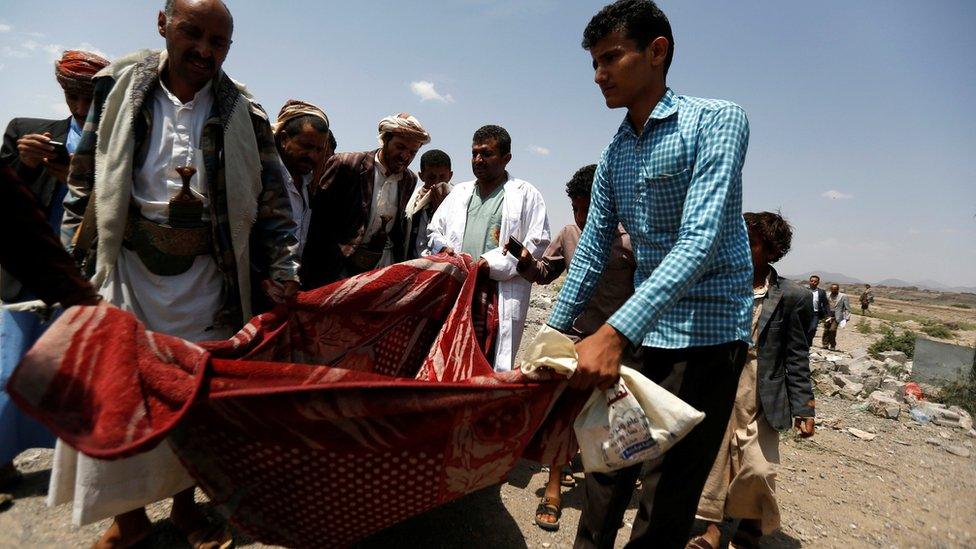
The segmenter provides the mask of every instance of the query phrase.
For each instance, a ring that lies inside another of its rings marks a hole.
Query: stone
[[[904,369],[904,364],[894,360],[888,358],[883,361],[885,371],[896,373],[901,373]]]
[[[850,377],[846,375],[840,373],[836,373],[831,376],[832,381],[839,387],[843,387],[850,384],[854,383],[854,380]]]
[[[926,444],[927,443],[936,446],[942,446],[942,441],[936,438],[932,437],[925,439]]]
[[[879,389],[881,384],[881,377],[869,375],[862,377],[863,393],[869,395]]]
[[[847,429],[848,432],[854,436],[862,440],[869,441],[873,440],[878,435],[871,433],[852,427]]]
[[[903,365],[908,361],[907,355],[901,351],[894,350],[890,351],[886,351],[879,353],[882,359],[885,360],[890,359],[897,362],[898,364]]]
[[[817,375],[813,376],[812,381],[819,387],[821,386],[825,388],[833,385],[833,380],[832,382],[831,376],[824,373],[818,373]]]
[[[962,457],[967,458],[971,456],[971,451],[965,447],[961,446],[949,445],[951,446],[945,446],[946,451],[954,455]]]
[[[951,428],[962,428],[958,420],[947,419],[939,416],[931,418],[932,423],[939,426]]]
[[[945,410],[940,410],[939,415],[941,418],[954,421],[958,421],[961,416],[960,414],[951,409]]]
[[[870,358],[870,356],[865,349],[859,349],[851,352],[851,360],[858,360],[866,358]]]
[[[884,418],[897,420],[901,412],[901,404],[889,394],[881,391],[873,391],[868,398],[868,410],[875,415]]]
[[[871,374],[881,374],[884,364],[885,363],[869,358],[864,358],[857,360],[853,360],[849,365],[849,374],[860,377]]]
[[[863,384],[854,382],[850,382],[845,385],[839,389],[839,393],[842,397],[847,398],[852,400],[856,399],[862,392],[864,388]]]

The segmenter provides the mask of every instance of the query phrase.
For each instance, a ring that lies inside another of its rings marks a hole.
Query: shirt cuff
[[[633,346],[638,347],[642,345],[646,332],[640,327],[636,321],[637,316],[631,311],[625,305],[609,318],[606,322],[629,340]]]

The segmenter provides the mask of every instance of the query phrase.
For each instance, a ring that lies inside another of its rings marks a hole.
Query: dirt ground
[[[960,430],[916,423],[904,413],[898,420],[883,419],[852,408],[853,401],[818,394],[818,433],[813,439],[801,440],[785,433],[780,444],[781,464],[777,487],[783,530],[763,540],[763,546],[780,548],[935,547],[976,547],[976,458],[953,455],[944,448],[954,445],[972,450],[976,440]],[[391,547],[571,547],[584,497],[582,485],[565,491],[562,528],[556,533],[543,532],[531,522],[546,477],[538,464],[522,462],[513,470],[506,484],[481,491],[399,524],[364,541],[360,547],[383,549]],[[15,503],[0,514],[0,547],[85,547],[93,543],[108,521],[79,528],[70,527],[70,508],[47,508],[44,503],[52,451],[38,450],[23,453],[17,461],[26,478],[13,492]],[[931,317],[957,315],[965,322],[976,322],[976,313],[948,305],[892,299],[878,295],[876,310]],[[149,508],[156,528],[145,548],[188,547],[167,520],[168,501]],[[875,318],[857,319],[837,336],[840,351],[864,350],[879,334],[864,334],[853,328],[862,320],[876,327],[887,321]],[[529,340],[544,321],[557,288],[540,288],[534,294],[525,339]],[[616,545],[624,546],[635,516],[636,496],[627,512]],[[854,428],[876,435],[872,440],[861,440],[847,429]],[[267,547],[240,535],[238,547]],[[377,501],[377,512],[382,513],[383,502]]]

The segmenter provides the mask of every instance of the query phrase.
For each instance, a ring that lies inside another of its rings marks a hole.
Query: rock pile
[[[976,439],[976,432],[973,428],[973,419],[967,411],[957,406],[948,406],[918,398],[919,392],[918,384],[909,381],[913,363],[902,351],[889,351],[881,353],[881,361],[862,351],[848,354],[823,350],[819,352],[810,351],[810,365],[812,378],[818,392],[832,396],[836,395],[855,402],[855,407],[883,418],[898,420],[904,413],[918,423],[926,423],[963,430]],[[921,393],[934,394],[937,387],[922,385]]]

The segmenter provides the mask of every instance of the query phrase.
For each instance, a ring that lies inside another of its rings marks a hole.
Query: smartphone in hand
[[[70,155],[64,143],[52,140],[47,143],[54,147],[55,158],[49,160],[50,163],[66,165],[70,164]]]
[[[523,244],[513,236],[510,236],[507,244],[507,248],[508,252],[517,260],[521,255],[524,248]]]

